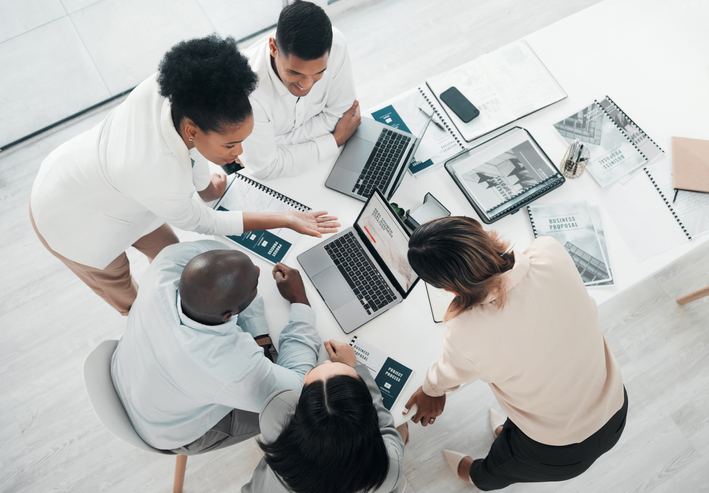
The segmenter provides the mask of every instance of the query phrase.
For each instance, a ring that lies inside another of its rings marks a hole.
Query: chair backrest
[[[106,340],[98,345],[87,357],[83,365],[84,381],[90,402],[99,420],[109,432],[126,442],[140,449],[157,453],[167,453],[150,446],[143,441],[133,427],[114,388],[110,370],[112,356],[118,344],[117,340]]]

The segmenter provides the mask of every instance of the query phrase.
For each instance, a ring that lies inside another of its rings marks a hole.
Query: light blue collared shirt
[[[155,448],[168,450],[187,445],[203,435],[234,408],[258,413],[269,394],[281,389],[301,389],[304,374],[316,365],[321,340],[315,328],[315,313],[308,305],[292,304],[288,323],[281,333],[278,344],[278,363],[274,364],[264,357],[263,350],[254,340],[254,336],[268,333],[263,300],[260,295],[242,312],[225,323],[214,326],[204,325],[191,319],[182,312],[178,291],[180,276],[186,264],[195,256],[210,250],[229,249],[227,245],[210,239],[168,246],[156,257],[142,278],[138,296],[130,311],[125,332],[112,358],[111,372],[114,385],[134,427],[143,440]]]

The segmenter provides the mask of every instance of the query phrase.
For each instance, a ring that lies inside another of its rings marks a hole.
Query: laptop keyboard
[[[397,133],[387,129],[383,129],[376,144],[355,185],[351,191],[365,198],[369,197],[375,188],[379,188],[384,193],[392,177],[394,169],[399,161],[411,138],[408,136]]]
[[[363,247],[357,242],[353,232],[349,232],[324,246],[326,251],[357,297],[362,305],[366,309],[368,314],[377,311],[395,299],[394,293],[364,251]]]

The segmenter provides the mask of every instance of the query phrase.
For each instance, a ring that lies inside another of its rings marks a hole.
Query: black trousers
[[[582,442],[563,446],[550,446],[535,441],[528,437],[509,418],[504,424],[502,430],[493,443],[487,458],[474,460],[470,472],[471,479],[478,488],[485,491],[503,488],[515,483],[526,482],[542,482],[567,480],[579,475],[588,469],[596,459],[612,448],[618,441],[625,427],[628,407],[628,398],[624,388],[624,404],[602,428]]]

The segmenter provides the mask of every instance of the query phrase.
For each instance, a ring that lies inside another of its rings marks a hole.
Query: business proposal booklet
[[[368,343],[364,342],[355,335],[350,342],[355,352],[358,364],[364,364],[368,369],[378,386],[382,396],[384,406],[387,410],[391,409],[408,381],[413,372],[413,370],[393,359],[376,347]]]
[[[608,263],[604,236],[599,235],[598,230],[594,222],[594,214],[585,201],[559,204],[545,205],[531,205],[527,208],[535,238],[543,236],[549,236],[561,243],[570,255],[586,286],[591,286],[612,284],[612,275]],[[595,219],[600,225],[600,214]]]

